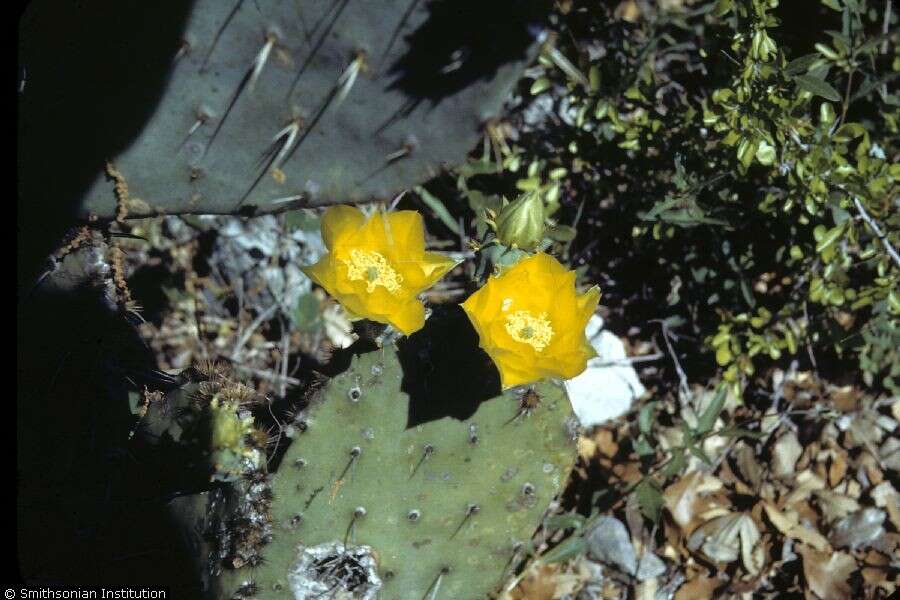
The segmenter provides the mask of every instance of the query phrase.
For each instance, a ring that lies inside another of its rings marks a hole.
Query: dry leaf
[[[827,539],[821,534],[800,524],[797,514],[793,511],[787,512],[783,512],[767,501],[764,505],[765,512],[771,522],[783,535],[800,541],[820,551],[824,551],[830,549]]]
[[[848,413],[857,410],[860,396],[858,389],[853,386],[848,385],[841,387],[835,387],[830,390],[830,397],[836,409],[843,413]]]
[[[795,472],[795,466],[803,450],[794,431],[789,431],[780,437],[774,446],[772,464],[772,470],[776,477],[785,478],[789,478],[793,476]]]
[[[723,585],[722,581],[714,577],[710,577],[700,574],[679,588],[675,595],[675,600],[710,600],[716,596],[716,589]]]
[[[744,442],[740,441],[736,446],[733,454],[736,458],[736,464],[741,476],[751,487],[758,489],[762,482],[763,474],[763,470],[756,458],[754,450]]]
[[[896,529],[900,530],[900,494],[895,490],[890,482],[885,481],[871,490],[870,494],[878,508],[885,508],[892,523]]]
[[[815,495],[818,501],[818,505],[822,511],[823,515],[829,524],[860,509],[859,503],[854,499],[848,496],[827,490],[817,491]]]
[[[681,528],[685,531],[690,531],[698,518],[705,521],[728,512],[717,499],[709,496],[723,489],[722,482],[716,477],[697,471],[692,471],[670,486],[663,493],[665,505]]]
[[[597,450],[597,445],[592,439],[582,435],[578,437],[577,444],[578,455],[585,461],[589,461],[595,454]]]
[[[509,595],[511,600],[554,600],[556,589],[556,577],[559,571],[559,565],[544,565],[532,567],[519,584]]]
[[[795,481],[796,485],[791,493],[785,499],[782,505],[787,506],[809,499],[813,492],[826,489],[825,481],[816,475],[811,470],[806,470],[798,474]]]
[[[698,492],[697,484],[703,475],[698,470],[686,475],[665,489],[663,495],[666,507],[677,524],[684,530],[691,522],[694,516],[694,505]]]
[[[864,563],[866,566],[862,571],[862,577],[869,585],[881,585],[887,581],[888,572],[890,561],[887,556],[874,550],[870,550],[865,556]]]
[[[869,507],[844,517],[836,522],[831,533],[830,538],[834,545],[840,547],[848,547],[854,550],[861,546],[868,546],[874,543],[887,532],[882,525],[886,517],[885,512],[876,508]]]
[[[895,437],[891,437],[883,444],[879,450],[881,461],[885,468],[900,472],[900,441]]]
[[[756,574],[761,566],[759,558],[753,552],[760,538],[760,534],[755,522],[749,515],[741,513],[733,513],[712,520],[697,529],[690,537],[688,541],[688,548],[695,552],[699,548],[704,555],[714,562],[733,562],[740,556],[745,569],[752,574]]]
[[[850,576],[856,569],[856,561],[848,554],[840,552],[830,553],[819,552],[802,544],[798,549],[803,559],[803,568],[807,584],[812,591],[823,600],[851,600],[852,591],[848,581]]]
[[[607,429],[600,428],[595,434],[593,439],[599,452],[604,456],[609,457],[614,457],[618,452],[619,447],[614,438],[613,432]]]

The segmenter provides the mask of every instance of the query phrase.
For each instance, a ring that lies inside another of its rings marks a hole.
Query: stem
[[[847,87],[846,85],[845,95],[842,108],[842,112],[840,122],[841,124],[845,123],[846,119],[846,115],[849,108],[850,100],[850,93],[852,87],[853,77],[855,70],[851,70],[848,74]]]
[[[877,223],[867,212],[858,197],[854,196],[853,199],[854,204],[861,217],[881,242],[887,252],[897,266],[900,267],[900,255],[888,239],[886,233],[883,232]]]

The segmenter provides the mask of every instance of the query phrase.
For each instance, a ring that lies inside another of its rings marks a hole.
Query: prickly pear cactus
[[[510,393],[482,403],[476,413],[466,421],[444,418],[407,429],[408,397],[400,391],[402,374],[395,352],[386,349],[357,357],[349,370],[329,382],[324,398],[298,417],[296,435],[276,473],[272,476],[264,538],[253,567],[223,568],[217,587],[218,598],[378,598],[386,600],[418,598],[483,599],[502,584],[553,498],[561,491],[575,456],[570,406],[562,389],[546,382],[522,398]]]
[[[436,174],[444,164],[458,162],[476,145],[486,121],[496,116],[535,47],[534,28],[518,3],[431,2],[404,0],[272,0],[260,3],[241,0],[196,0],[188,17],[181,47],[172,47],[172,65],[163,95],[139,135],[116,156],[108,156],[128,188],[127,198],[118,197],[101,164],[80,208],[81,216],[106,218],[119,214],[269,212],[293,207],[387,198]]]

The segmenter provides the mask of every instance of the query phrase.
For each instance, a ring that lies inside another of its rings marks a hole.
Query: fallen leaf
[[[740,555],[746,570],[751,573],[757,573],[760,565],[752,553],[760,537],[760,533],[754,521],[749,515],[741,513],[733,513],[712,520],[698,528],[690,537],[688,541],[688,548],[694,551],[698,549],[712,561],[726,563],[736,561]]]
[[[683,531],[688,531],[699,514],[706,511],[710,508],[710,503],[701,498],[723,489],[722,483],[717,478],[698,471],[692,471],[665,489],[663,496],[666,507],[675,521]]]
[[[736,464],[742,478],[753,488],[757,488],[761,485],[763,476],[763,469],[757,460],[753,448],[741,441],[736,446],[733,454],[736,458]]]
[[[900,441],[895,437],[891,437],[882,445],[879,451],[881,462],[886,468],[896,471],[900,471]]]
[[[849,577],[856,569],[856,561],[848,554],[839,552],[831,553],[825,553],[819,552],[805,545],[801,545],[798,550],[803,560],[803,568],[807,584],[812,591],[823,600],[851,600],[852,590],[848,582]]]
[[[861,454],[857,461],[857,465],[862,467],[865,471],[866,480],[863,482],[876,486],[880,484],[884,479],[884,474],[880,467],[879,463],[873,454],[874,450],[870,452],[867,450]]]
[[[848,385],[841,387],[833,387],[830,391],[830,397],[836,409],[843,413],[848,413],[857,410],[860,396],[858,389],[853,386]]]
[[[859,504],[854,498],[827,490],[822,490],[815,493],[818,505],[827,522],[831,523],[856,511],[860,508]]]
[[[554,600],[556,597],[557,582],[559,578],[561,569],[559,565],[534,564],[518,585],[508,596],[512,600]]]
[[[886,533],[882,525],[886,517],[885,512],[876,508],[869,507],[842,518],[835,523],[830,538],[834,545],[840,547],[848,547],[853,550],[862,546],[869,546]]]
[[[582,435],[578,437],[577,444],[578,455],[586,462],[593,458],[597,450],[597,445],[592,439]]]
[[[675,521],[683,530],[687,528],[694,516],[694,503],[698,494],[697,483],[701,477],[701,472],[695,471],[686,475],[668,487],[664,492],[665,505]]]
[[[810,498],[813,492],[826,489],[825,481],[809,470],[806,470],[801,472],[796,476],[794,490],[784,499],[783,506],[789,506],[798,502],[804,501]]]
[[[886,509],[889,517],[892,523],[896,529],[900,530],[900,494],[895,490],[890,482],[885,481],[871,490],[870,494],[874,501],[877,507]]]
[[[797,514],[793,511],[789,512],[783,512],[779,510],[773,505],[767,502],[764,505],[765,512],[772,524],[784,535],[802,542],[820,551],[824,551],[830,549],[829,543],[823,535],[816,531],[800,524]]]
[[[596,433],[593,439],[596,445],[597,450],[604,456],[609,457],[614,457],[618,452],[619,447],[614,438],[613,432],[607,429],[600,428]]]
[[[723,586],[724,582],[714,577],[710,577],[700,574],[680,587],[675,595],[675,600],[709,600],[715,597],[717,588]]]
[[[866,555],[864,561],[865,566],[862,570],[862,577],[869,585],[880,585],[887,581],[890,560],[887,556],[874,550],[870,550]]]
[[[776,477],[783,478],[789,478],[793,476],[795,472],[795,466],[803,450],[799,442],[796,434],[792,431],[788,431],[779,438],[773,449],[772,470]]]

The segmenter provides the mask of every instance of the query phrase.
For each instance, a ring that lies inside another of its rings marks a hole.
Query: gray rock
[[[602,562],[615,565],[623,571],[634,576],[637,570],[637,561],[635,551],[626,528],[622,522],[612,517],[600,517],[586,535],[589,552],[593,557]]]

